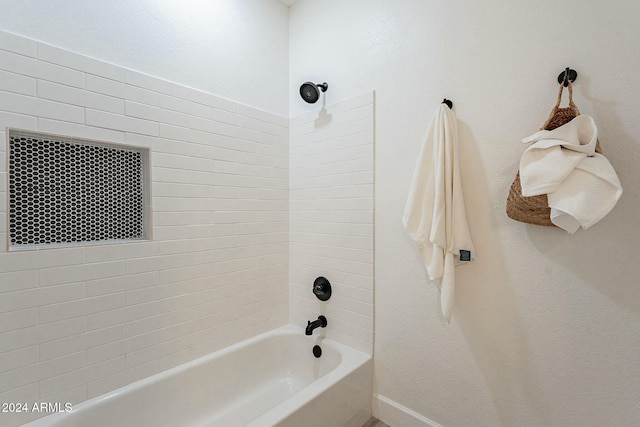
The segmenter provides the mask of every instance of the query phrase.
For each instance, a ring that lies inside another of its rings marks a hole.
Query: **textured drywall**
[[[281,115],[287,115],[288,39],[288,7],[277,0],[244,1],[172,0],[145,0],[139,1],[117,0],[102,1],[98,0],[79,1],[69,0],[6,0],[1,2],[0,28],[12,32],[92,57],[210,93]]]
[[[639,3],[631,1],[608,3],[569,1],[510,2],[465,0],[456,2],[406,1],[300,0],[290,8],[290,115],[315,108],[300,101],[296,88],[304,81],[328,81],[327,103],[374,89],[376,93],[375,146],[375,388],[385,405],[415,411],[414,424],[402,423],[401,419],[383,418],[390,425],[424,425],[427,418],[445,426],[631,426],[640,425],[640,266],[635,255],[640,229],[637,213],[640,208],[640,121],[640,82],[631,75],[640,65]],[[579,71],[574,98],[583,113],[594,115],[604,151],[619,174],[625,193],[610,215],[590,229],[569,237],[564,231],[520,224],[507,218],[503,206],[523,148],[520,139],[539,129],[555,101],[558,75],[567,65]],[[452,100],[459,120],[462,176],[469,219],[478,259],[457,270],[456,304],[451,325],[446,325],[440,315],[437,287],[429,283],[416,251],[400,222],[416,157],[435,109],[444,96]]]

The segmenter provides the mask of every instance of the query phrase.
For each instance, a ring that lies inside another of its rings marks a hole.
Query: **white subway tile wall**
[[[289,198],[289,119],[12,34],[0,31],[0,264],[0,402],[53,401],[77,403],[288,322]],[[148,147],[152,150],[153,241],[149,242],[12,252],[6,252],[6,127],[18,128]],[[21,416],[0,414],[0,425],[16,426],[40,414]],[[354,299],[360,286],[345,280]],[[339,258],[350,259],[351,253],[345,250]]]
[[[309,319],[314,320],[321,314],[326,315],[330,327],[318,332],[365,352],[373,353],[374,233],[374,95],[373,92],[325,107],[290,120],[290,172],[289,176],[290,194],[290,245],[289,249],[290,321],[303,327]],[[326,302],[319,301],[312,293],[313,280],[319,276],[325,276],[332,284],[332,298]]]

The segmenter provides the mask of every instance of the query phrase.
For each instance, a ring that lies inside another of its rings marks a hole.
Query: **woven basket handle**
[[[546,129],[548,125],[561,108],[560,107],[564,86],[563,82],[559,86],[557,101],[555,105],[551,111],[548,118],[542,128],[542,129]],[[573,100],[573,89],[572,84],[569,80],[567,86],[569,94],[569,105],[568,109],[572,110],[576,116],[580,115],[580,112]]]
[[[578,108],[576,105],[573,100],[573,87],[571,81],[567,81],[568,85],[567,86],[569,94],[569,107],[579,112]],[[557,110],[560,106],[564,87],[564,84],[560,84],[557,100],[555,107]]]
[[[553,127],[563,124],[575,117],[579,116],[580,112],[573,100],[573,92],[572,83],[568,80],[569,103],[569,107],[560,108],[561,101],[564,87],[563,83],[560,84],[557,101],[548,118],[541,130],[549,129],[549,125],[556,119]],[[595,151],[598,153],[602,154],[601,144],[597,139]],[[558,124],[556,115],[558,115],[567,119]]]

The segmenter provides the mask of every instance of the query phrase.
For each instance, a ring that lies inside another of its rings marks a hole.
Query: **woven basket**
[[[555,226],[551,221],[550,216],[551,210],[548,205],[548,199],[546,194],[528,197],[523,196],[522,193],[519,170],[510,188],[506,206],[506,212],[509,217],[517,221],[531,224],[554,227]],[[560,84],[557,101],[547,120],[541,129],[544,130],[552,130],[567,123],[580,114],[578,109],[573,100],[573,91],[571,82],[568,82],[569,102],[569,107],[564,108],[560,108],[560,106],[564,85]],[[595,152],[601,153],[599,141],[597,141]]]

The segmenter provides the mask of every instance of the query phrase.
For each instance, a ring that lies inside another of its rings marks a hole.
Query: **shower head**
[[[328,88],[328,84],[325,82],[321,84],[317,84],[310,82],[304,82],[300,87],[300,94],[303,100],[309,103],[314,103],[318,101],[320,94],[320,90],[325,93]]]

